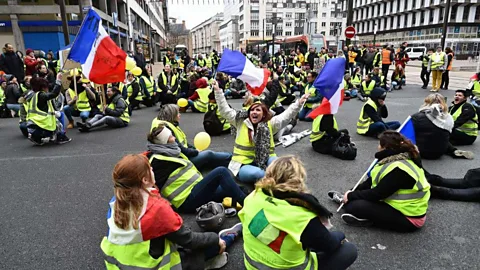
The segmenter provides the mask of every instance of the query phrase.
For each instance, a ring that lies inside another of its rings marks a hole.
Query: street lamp
[[[450,12],[451,0],[447,0],[445,9],[443,26],[443,30],[441,40],[441,45],[442,49],[444,49],[447,35],[447,32]]]
[[[374,33],[373,38],[373,47],[376,48],[376,44],[375,46],[376,42],[376,21],[374,21],[373,24],[373,35]]]
[[[271,55],[273,58],[274,52],[275,39],[276,25],[278,23],[282,23],[283,21],[283,19],[279,17],[273,17],[269,19],[265,19],[268,21],[266,22],[271,22],[273,24],[272,39],[272,55]]]

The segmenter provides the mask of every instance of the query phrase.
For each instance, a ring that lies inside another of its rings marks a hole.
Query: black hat
[[[382,88],[378,87],[377,87],[373,89],[370,95],[372,99],[376,100],[379,99],[385,99],[387,94],[386,90]]]

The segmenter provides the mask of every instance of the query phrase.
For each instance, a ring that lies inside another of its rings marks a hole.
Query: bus
[[[185,45],[181,44],[175,46],[174,52],[177,57],[177,60],[180,56],[181,58],[181,53],[185,50],[187,50],[187,47]]]
[[[310,37],[310,42],[309,46],[312,47],[316,48],[316,52],[320,52],[322,48],[327,48],[327,46],[326,37],[322,34],[311,34]]]

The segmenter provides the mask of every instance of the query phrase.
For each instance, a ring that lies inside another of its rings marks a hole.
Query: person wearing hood
[[[181,154],[181,150],[171,130],[164,123],[160,123],[153,128],[148,136],[147,151],[147,157],[152,167],[155,177],[155,183],[160,190],[162,196],[168,200],[176,208],[178,212],[187,213],[194,213],[197,208],[211,201],[221,202],[225,197],[231,197],[233,201],[232,206],[238,203],[243,206],[246,195],[235,182],[227,168],[221,166],[217,167],[203,177],[196,167],[185,155]]]
[[[285,156],[277,159],[268,167],[264,178],[255,184],[255,190],[245,200],[245,205],[239,213],[239,217],[243,225],[244,255],[244,264],[246,269],[346,269],[352,265],[357,257],[357,248],[346,239],[343,232],[329,230],[332,226],[329,220],[332,215],[309,191],[306,185],[306,171],[300,160],[293,156]]]
[[[119,128],[126,127],[130,121],[130,117],[128,111],[128,107],[119,90],[117,87],[107,87],[107,105],[103,109],[103,113],[95,115],[92,119],[88,120],[85,124],[81,123],[77,123],[78,128],[79,126],[79,131],[83,132],[87,132],[94,128],[99,127],[106,125],[112,128]]]
[[[4,53],[0,54],[0,70],[1,70],[7,74],[11,74],[13,75],[20,80],[22,80],[25,76],[25,71],[24,67],[23,58],[21,57],[16,53],[15,52],[13,47],[10,43],[6,43],[4,49],[5,49]]]
[[[454,98],[453,105],[449,107],[449,112],[452,116],[454,120],[454,126],[452,132],[450,136],[450,142],[454,145],[470,145],[474,143],[478,135],[478,116],[475,107],[471,104],[467,102],[467,95],[465,90],[456,90]]]
[[[246,110],[242,110],[236,111],[229,106],[221,89],[214,82],[215,96],[222,117],[231,123],[236,129],[236,135],[232,160],[228,166],[234,175],[238,176],[238,180],[245,183],[253,183],[262,178],[265,174],[265,169],[272,161],[276,159],[274,139],[274,134],[289,124],[299,112],[303,103],[307,100],[308,95],[304,95],[299,101],[292,104],[280,115],[273,116],[266,105],[260,102],[256,102]],[[273,82],[278,84],[278,81]]]
[[[188,143],[186,135],[180,127],[180,119],[181,117],[178,105],[174,104],[164,104],[166,105],[161,105],[160,110],[156,118],[153,119],[150,130],[152,130],[160,124],[162,124],[172,131],[178,145],[183,155],[184,155],[200,170],[215,168],[221,166],[227,167],[232,158],[232,154],[225,152],[218,152],[207,150],[200,151]]]
[[[62,73],[57,73],[57,80],[53,91],[49,92],[48,83],[46,79],[38,77],[32,78],[31,83],[33,95],[27,96],[26,101],[28,105],[27,114],[27,122],[28,138],[36,145],[42,145],[49,142],[54,142],[57,144],[62,144],[70,142],[72,139],[67,137],[64,131],[63,124],[56,120],[60,116],[55,110],[53,101],[60,93],[62,86]]]
[[[140,109],[140,103],[143,103],[143,99],[144,95],[141,87],[136,76],[135,76],[129,71],[127,74],[126,86],[128,99],[130,105],[132,110],[135,109]]]
[[[322,154],[332,154],[332,149],[333,145],[338,138],[343,134],[349,137],[349,133],[347,129],[338,130],[338,125],[334,115],[330,114],[326,114],[324,115],[320,115],[315,118],[312,124],[312,132],[310,135],[310,141],[314,150],[315,151]]]
[[[213,232],[192,232],[184,223],[180,215],[173,210],[168,201],[160,196],[160,192],[155,185],[155,176],[148,160],[144,155],[125,155],[115,166],[113,173],[113,179],[114,197],[110,200],[107,217],[108,231],[101,243],[101,249],[106,269],[218,269],[226,265],[228,261],[228,257],[225,251],[241,234],[241,224],[237,224],[231,228],[222,230],[218,234]]]
[[[378,161],[369,174],[368,179],[359,185],[356,190],[342,194],[336,191],[329,191],[328,195],[331,200],[339,204],[344,203],[345,213],[341,217],[344,222],[353,226],[374,226],[399,232],[415,232],[424,226],[430,197],[430,185],[425,175],[417,149],[413,143],[397,131],[386,131],[380,135],[378,151],[374,156]]]
[[[314,120],[310,118],[309,119],[308,115],[312,110],[313,106],[317,103],[321,103],[323,97],[318,90],[314,85],[315,80],[318,75],[318,73],[312,71],[308,73],[307,78],[307,83],[305,86],[305,93],[309,96],[304,105],[302,109],[299,113],[299,120],[302,121],[311,122]]]
[[[11,111],[12,117],[17,116],[19,112],[20,108],[20,103],[19,105],[18,100],[21,96],[22,92],[19,84],[16,77],[13,75],[6,75],[7,81],[7,85],[5,91],[5,103],[7,108]]]
[[[473,158],[473,153],[469,151],[458,150],[451,145],[449,141],[450,134],[452,131],[454,125],[454,121],[452,117],[448,112],[448,108],[444,98],[440,93],[434,93],[429,95],[425,98],[424,102],[419,111],[411,116],[415,132],[416,144],[419,150],[421,157],[425,159],[439,159],[442,155],[447,154],[453,157],[458,157]]]
[[[189,97],[188,100],[188,105],[192,110],[192,112],[202,113],[206,113],[208,108],[209,98],[208,98],[210,94],[212,91],[210,87],[209,87],[206,79],[205,78],[201,78],[196,81],[196,85],[197,89],[195,90],[194,94]]]
[[[367,101],[363,106],[361,111],[359,117],[357,124],[357,133],[361,135],[365,135],[369,136],[376,137],[383,132],[387,130],[396,130],[401,126],[400,122],[396,121],[384,122],[382,118],[388,118],[388,112],[387,107],[385,101],[387,94],[385,90],[381,88],[374,88],[370,95],[370,97]]]
[[[83,123],[85,123],[89,117],[91,109],[90,100],[95,100],[95,94],[90,88],[89,84],[82,82],[82,76],[71,76],[69,78],[70,82],[69,89],[65,92],[66,104],[64,107],[64,111],[69,123],[67,127],[70,129],[74,127],[74,121],[73,116],[80,117]],[[77,80],[77,92],[75,92],[74,80]]]

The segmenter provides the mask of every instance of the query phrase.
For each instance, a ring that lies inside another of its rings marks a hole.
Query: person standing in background
[[[6,43],[4,49],[4,53],[0,54],[0,70],[1,70],[6,74],[11,74],[15,76],[18,80],[22,81],[25,76],[24,64],[22,58],[18,56],[19,55],[14,52],[14,49],[12,45],[8,43]]]
[[[143,49],[140,47],[138,47],[137,50],[136,55],[135,53],[134,59],[136,63],[137,66],[144,70],[146,65],[146,61],[143,53]]]
[[[366,74],[372,72],[374,65],[374,61],[377,54],[374,49],[373,47],[370,47],[367,52],[365,52],[364,58],[365,70]]]
[[[442,78],[442,73],[446,70],[447,66],[448,59],[447,54],[443,53],[441,45],[437,47],[437,52],[431,55],[430,58],[428,66],[428,71],[433,73],[432,74],[432,87],[431,92],[437,92],[440,90],[440,86]]]
[[[445,71],[443,72],[442,77],[442,81],[440,87],[443,90],[448,90],[449,80],[449,71],[452,70],[452,69],[454,54],[451,48],[450,47],[446,47],[445,52],[447,55],[447,59],[448,59],[447,63],[447,67]]]
[[[387,45],[384,45],[383,48],[381,55],[382,59],[382,73],[384,77],[384,82],[386,85],[388,74],[389,68],[392,63],[394,59],[393,52],[389,49]]]
[[[428,64],[430,60],[430,56],[432,55],[434,50],[432,48],[428,49],[428,50],[426,55],[423,55],[418,59],[422,61],[422,69],[420,77],[421,77],[423,84],[422,89],[426,89],[429,83],[430,79],[430,72],[428,69]]]

